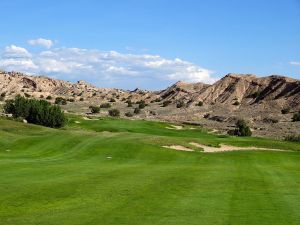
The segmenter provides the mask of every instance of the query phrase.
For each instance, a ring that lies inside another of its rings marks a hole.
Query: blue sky
[[[129,89],[137,87],[152,89],[159,89],[179,80],[212,83],[217,79],[230,72],[239,73],[252,73],[262,76],[274,74],[282,74],[300,79],[300,0],[247,0],[124,0],[82,0],[72,1],[68,0],[54,1],[46,0],[42,1],[32,0],[11,0],[0,2],[0,26],[2,30],[0,37],[0,68],[7,70],[19,70],[33,74],[42,74],[72,81],[83,79],[102,87],[115,87]]]

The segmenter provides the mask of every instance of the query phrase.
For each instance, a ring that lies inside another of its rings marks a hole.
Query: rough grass
[[[72,116],[66,128],[58,130],[1,119],[0,126],[0,224],[10,225],[35,224],[67,225],[74,224],[128,224],[132,225],[151,224],[200,224],[229,225],[238,224],[265,225],[300,224],[300,162],[300,144],[259,138],[239,138],[219,136],[208,134],[200,129],[192,130],[187,127],[182,130],[174,130],[166,129],[167,123],[113,119],[103,119],[96,121],[90,121]],[[222,143],[230,145],[278,148],[296,151],[294,152],[248,151],[207,154],[199,152],[184,152],[166,149],[160,146],[174,143],[187,146],[191,140],[216,146]]]

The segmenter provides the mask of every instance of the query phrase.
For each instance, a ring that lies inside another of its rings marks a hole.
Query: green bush
[[[131,112],[126,112],[125,115],[127,117],[133,117],[133,113]]]
[[[27,98],[31,97],[31,95],[27,93],[24,93],[24,96]]]
[[[56,105],[52,105],[48,102],[44,100],[27,99],[20,96],[16,96],[14,100],[7,100],[3,110],[7,113],[12,114],[14,118],[22,118],[26,119],[28,123],[38,124],[44,126],[56,128],[64,126],[66,120],[65,116],[60,107]]]
[[[203,102],[201,101],[200,100],[197,104],[197,106],[201,106],[199,107],[203,106]]]
[[[169,100],[165,101],[164,101],[162,105],[163,107],[167,107],[170,103],[171,105],[171,101]]]
[[[300,112],[298,112],[294,114],[292,118],[292,120],[293,122],[300,121]]]
[[[290,112],[290,108],[288,107],[281,110],[282,115],[283,114],[288,114]]]
[[[89,106],[90,110],[91,108],[91,113],[96,114],[94,113],[99,113],[100,111],[100,107],[96,106]]]
[[[139,108],[135,108],[134,111],[135,114],[139,114],[141,111],[141,109]]]
[[[113,117],[119,117],[120,115],[120,111],[117,109],[113,109],[109,110],[109,115]]]
[[[52,96],[47,96],[46,98],[47,100],[51,100],[52,98]]]
[[[185,103],[182,101],[178,101],[176,105],[177,108],[181,108],[185,106]]]
[[[55,100],[55,104],[62,105],[66,105],[67,103],[66,99],[65,99],[61,97],[57,97]]]
[[[111,104],[109,103],[104,103],[100,105],[100,108],[111,108]]]
[[[300,133],[299,135],[293,134],[294,135],[290,135],[285,137],[285,141],[298,142],[300,142]]]
[[[230,130],[229,134],[233,134],[238,136],[251,136],[252,134],[251,130],[250,128],[244,120],[238,120],[236,124],[236,128],[233,132],[233,133]]]
[[[146,105],[144,101],[140,101],[139,104],[139,108],[141,109],[145,108]]]

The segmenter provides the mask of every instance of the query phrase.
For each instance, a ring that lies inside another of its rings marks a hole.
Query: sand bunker
[[[184,151],[189,151],[190,152],[195,150],[179,145],[171,145],[169,146],[162,146],[162,147],[171,149],[175,150]]]
[[[268,148],[250,147],[242,147],[232,146],[220,144],[220,147],[213,147],[197,143],[193,142],[189,143],[189,144],[199,148],[202,148],[204,151],[205,152],[209,153],[216,152],[235,151],[242,150],[258,150],[275,151],[287,151],[289,150],[273,149]]]
[[[182,126],[174,125],[170,125],[170,127],[166,127],[167,129],[180,130],[184,128]]]
[[[216,129],[214,129],[213,130],[206,132],[211,134],[212,133],[216,133],[220,132]]]
[[[83,117],[84,120],[100,120],[95,118],[94,119],[86,117]]]

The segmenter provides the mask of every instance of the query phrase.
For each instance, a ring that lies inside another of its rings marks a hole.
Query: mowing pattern
[[[188,126],[178,130],[165,128],[172,126],[166,123],[112,119],[86,120],[75,116],[70,119],[68,128],[57,130],[0,119],[0,224],[10,225],[47,224],[51,225],[90,224],[128,224],[132,225],[151,224],[173,225],[180,224],[206,224],[221,225],[238,224],[265,225],[300,224],[300,163],[299,144],[256,138],[237,138],[208,134],[198,128],[191,130]],[[292,150],[287,152],[259,151],[240,151],[209,154],[202,153],[200,149],[188,143],[193,142],[214,146],[222,144],[244,147],[251,146]],[[177,151],[160,147],[168,145],[179,145],[196,150],[192,152]]]

